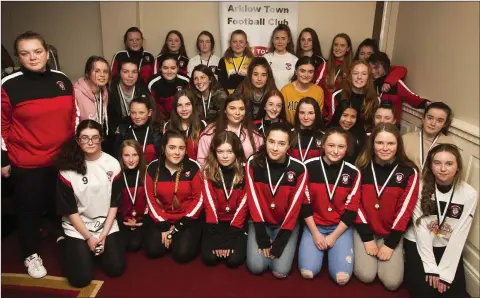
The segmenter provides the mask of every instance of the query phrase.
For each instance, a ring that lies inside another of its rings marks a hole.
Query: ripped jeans
[[[342,284],[346,283],[352,275],[354,262],[353,245],[353,237],[352,228],[348,228],[337,240],[332,248],[328,249],[328,267],[330,275],[335,282]],[[323,259],[325,251],[322,251],[317,248],[314,242],[313,237],[307,225],[305,225],[300,244],[298,262],[300,270],[303,276],[307,270],[311,272],[311,278],[319,273],[322,267]],[[330,234],[336,229],[337,225],[327,226],[317,226],[318,231],[325,237]],[[337,273],[346,273],[348,277],[337,278]],[[344,282],[339,282],[339,279],[344,280]],[[310,276],[310,273],[305,274]]]

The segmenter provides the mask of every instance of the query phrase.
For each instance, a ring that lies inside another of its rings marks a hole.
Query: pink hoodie
[[[108,99],[108,91],[106,87],[101,88],[103,111],[103,121],[98,121],[101,119],[97,119],[97,114],[96,110],[97,100],[93,92],[90,88],[87,82],[84,77],[83,77],[78,80],[73,85],[75,92],[75,98],[78,109],[80,113],[80,121],[87,119],[91,119],[103,124],[108,125],[107,109]]]
[[[198,163],[203,167],[205,160],[208,155],[210,148],[210,146],[214,136],[214,133],[211,132],[213,128],[214,124],[210,124],[202,133],[199,140],[197,159]],[[247,128],[242,128],[242,133],[240,137],[245,156],[247,160],[253,153],[255,153],[252,145],[248,136]],[[253,133],[253,136],[257,151],[261,145],[263,145],[264,141],[262,136],[256,133]]]

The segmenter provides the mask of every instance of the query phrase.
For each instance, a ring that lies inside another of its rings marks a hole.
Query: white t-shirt
[[[110,208],[119,206],[120,202],[122,188],[121,169],[119,162],[114,158],[102,151],[102,155],[96,161],[86,161],[87,170],[85,176],[73,171],[60,171],[57,189],[57,208],[62,214],[62,225],[66,235],[75,238],[84,239],[82,235],[76,230],[69,220],[68,215],[78,213],[83,222],[92,235],[98,237],[102,231]],[[115,220],[108,234],[119,231],[117,221]]]
[[[191,77],[192,75],[193,69],[198,65],[202,64],[208,66],[212,70],[213,74],[217,77],[216,75],[217,69],[220,59],[220,58],[212,54],[209,60],[202,60],[200,55],[197,55],[190,59],[187,67],[188,71],[188,76]]]
[[[268,52],[263,56],[270,64],[272,70],[276,85],[277,89],[280,90],[287,84],[291,81],[290,80],[294,74],[295,66],[298,59],[296,56],[288,52],[282,55],[274,52],[272,53]]]

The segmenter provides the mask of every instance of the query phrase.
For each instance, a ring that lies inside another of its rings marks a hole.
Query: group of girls
[[[459,178],[462,166],[459,152],[448,133],[452,112],[447,105],[437,101],[426,106],[422,129],[400,137],[396,101],[405,99],[400,93],[384,99],[383,94],[398,90],[406,71],[390,66],[388,58],[381,56],[374,43],[367,41],[360,46],[354,62],[350,38],[345,34],[335,35],[328,60],[323,59],[316,32],[308,28],[302,31],[297,42],[297,58],[294,54],[292,37],[288,26],[280,25],[272,32],[270,55],[254,58],[250,51],[246,34],[239,29],[232,33],[229,48],[222,59],[213,58],[213,36],[204,30],[197,39],[198,58],[188,61],[181,32],[171,31],[159,56],[155,58],[143,50],[143,36],[138,28],[129,28],[124,38],[127,49],[115,55],[111,71],[104,57],[90,57],[85,68],[85,76],[73,84],[63,75],[46,67],[48,54],[44,38],[29,31],[16,39],[14,47],[23,69],[2,80],[2,177],[12,174],[21,225],[19,235],[28,273],[37,279],[46,275],[35,236],[44,207],[37,201],[39,194],[46,202],[50,192],[56,189],[56,210],[62,217],[63,233],[56,239],[62,251],[62,266],[69,282],[78,287],[88,285],[93,278],[94,257],[98,257],[103,271],[110,276],[120,276],[126,268],[125,252],[143,249],[147,258],[157,258],[169,253],[179,263],[190,262],[199,252],[205,265],[214,265],[221,261],[233,268],[245,263],[254,275],[270,269],[276,278],[287,278],[293,262],[298,242],[299,270],[304,279],[313,279],[321,270],[324,254],[328,251],[330,277],[339,285],[346,285],[353,274],[364,283],[371,283],[377,275],[387,289],[396,290],[403,283],[403,271],[412,273],[404,280],[413,295],[451,294],[458,297],[465,294],[465,281],[460,255],[470,227],[476,203],[476,192]],[[38,181],[34,198],[23,190],[26,179]],[[54,119],[57,125],[44,127],[47,117]],[[423,261],[423,275],[419,266],[418,257]],[[156,73],[148,79],[150,68]]]

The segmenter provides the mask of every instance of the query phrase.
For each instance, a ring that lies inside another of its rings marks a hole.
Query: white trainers
[[[44,277],[47,273],[47,269],[43,266],[43,262],[41,258],[35,253],[25,259],[24,264],[27,268],[28,274],[33,278],[40,278]]]

